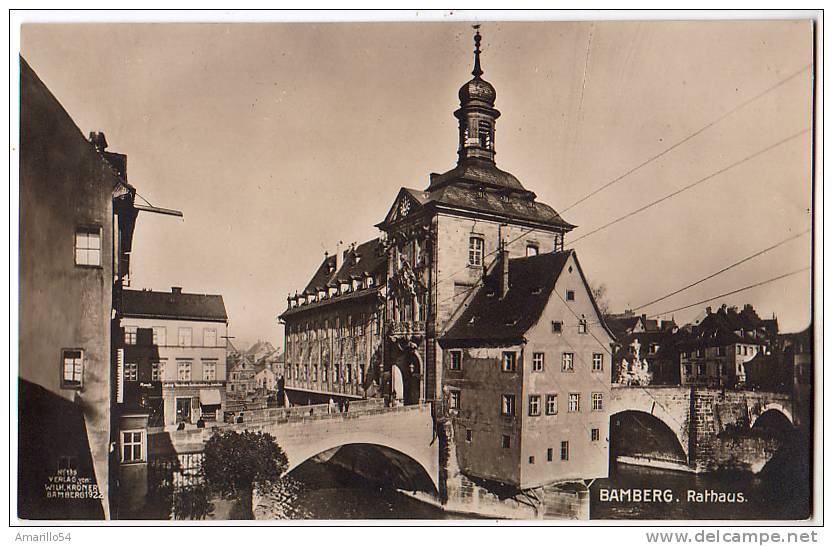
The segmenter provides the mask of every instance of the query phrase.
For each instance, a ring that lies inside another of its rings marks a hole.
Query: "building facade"
[[[221,420],[227,381],[226,364],[227,316],[222,296],[184,293],[180,287],[173,287],[170,293],[147,290],[122,290],[122,307],[123,355],[118,367],[120,380],[117,390],[121,402],[128,408],[142,407],[149,412],[151,421],[148,426],[181,427],[195,426],[199,421]]]
[[[467,475],[528,489],[548,484],[607,476],[611,354],[614,340],[599,312],[574,250],[510,259],[505,251],[498,267],[488,275],[465,310],[442,338],[445,406],[453,421],[459,465]]]
[[[24,60],[20,58],[20,212],[18,446],[18,517],[25,519],[98,519],[110,517],[110,487],[117,454],[109,448],[117,440],[111,403],[114,364],[113,339],[117,335],[119,290],[129,267],[129,254],[137,212],[133,205],[135,190],[126,180],[126,156],[105,151],[106,142],[102,133],[93,133],[91,141],[86,140],[72,119]],[[55,479],[74,486],[53,485]]]
[[[441,174],[432,173],[426,189],[401,188],[383,220],[377,224],[382,237],[325,258],[304,291],[289,297],[287,310],[280,316],[286,325],[286,389],[304,393],[304,399],[324,401],[329,397],[384,397],[388,404],[434,403],[438,420],[453,422],[460,466],[465,473],[522,488],[607,475],[608,398],[610,393],[611,335],[599,313],[574,252],[564,250],[564,235],[574,228],[515,177],[495,166],[496,90],[482,78],[479,33],[475,35],[474,77],[459,89],[457,166]],[[505,294],[496,296],[495,285],[502,278]],[[494,322],[495,328],[480,328],[480,321]],[[478,332],[475,336],[459,336],[472,327]],[[482,316],[471,316],[473,307],[482,308]],[[490,309],[498,302],[503,312]]]
[[[724,305],[714,311],[708,306],[704,316],[682,330],[677,345],[680,355],[680,376],[682,385],[697,385],[727,387],[743,387],[747,381],[745,364],[760,353],[769,354],[777,335],[777,319],[761,319],[748,303],[742,310]]]
[[[288,308],[280,317],[285,322],[284,385],[286,395],[291,403],[299,404],[327,402],[331,398],[341,400],[383,395],[380,386],[386,382],[382,366],[382,326],[384,318],[384,290],[386,279],[385,244],[379,239],[375,239],[326,256],[303,292],[288,298]]]

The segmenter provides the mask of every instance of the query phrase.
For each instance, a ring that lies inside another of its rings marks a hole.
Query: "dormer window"
[[[539,248],[537,243],[527,243],[526,248],[526,256],[528,257],[533,256],[537,256],[539,253]]]

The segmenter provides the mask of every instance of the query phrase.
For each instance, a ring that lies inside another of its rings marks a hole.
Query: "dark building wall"
[[[51,452],[38,454],[49,468],[54,468],[61,456],[91,458],[95,472],[90,476],[106,495],[108,479],[107,465],[110,439],[110,331],[113,273],[113,190],[120,181],[101,156],[83,136],[65,111],[25,62],[21,60],[20,175],[20,252],[19,321],[20,379],[40,387],[53,398],[66,401],[81,418],[73,420],[46,444],[36,445]],[[101,229],[101,267],[75,265],[75,230],[82,225]],[[83,386],[66,390],[61,385],[62,349],[84,349]],[[37,502],[20,507],[19,515],[27,519],[76,517],[69,500],[61,504],[68,508],[56,510]],[[23,436],[20,446],[20,476],[34,476],[25,467],[34,461],[30,456],[36,437]],[[21,481],[21,498],[36,499],[43,491],[44,484]],[[48,410],[41,420],[46,423],[54,418],[50,404],[37,403],[36,410]],[[85,515],[100,518],[103,509],[99,506]],[[29,407],[29,402],[21,391],[20,408]]]
[[[521,413],[524,409],[524,402],[522,398],[523,352],[521,346],[488,348],[449,348],[444,353],[443,365],[446,387],[460,392],[460,408],[448,410],[453,423],[457,457],[460,468],[464,474],[515,485],[520,485]],[[501,360],[503,351],[514,351],[517,356],[517,368],[515,372],[501,372]],[[501,415],[503,394],[515,395],[515,416]],[[461,370],[449,370],[449,352],[458,349],[462,352]],[[504,434],[509,437],[509,447],[505,448],[502,443]],[[445,400],[451,400],[449,392]],[[471,431],[470,441],[467,431]]]

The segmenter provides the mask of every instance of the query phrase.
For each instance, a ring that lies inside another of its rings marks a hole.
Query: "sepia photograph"
[[[280,12],[188,14],[177,20],[142,11],[101,18],[95,12],[19,13],[11,52],[11,220],[13,352],[10,364],[11,524],[130,521],[158,525],[301,521],[478,523],[525,522],[727,522],[805,524],[820,521],[820,246],[819,77],[820,13],[774,14],[755,12],[678,17],[673,13],[518,13],[325,13],[293,21]]]

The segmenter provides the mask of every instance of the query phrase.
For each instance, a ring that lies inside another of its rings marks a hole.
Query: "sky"
[[[231,334],[242,347],[262,338],[282,347],[284,333],[276,318],[286,307],[286,294],[303,288],[327,251],[333,253],[339,241],[360,243],[379,235],[374,224],[382,220],[400,187],[426,188],[430,172],[445,172],[456,163],[458,88],[471,77],[472,31],[468,23],[410,23],[135,24],[23,24],[20,52],[84,133],[104,131],[111,150],[128,155],[128,178],[142,198],[156,206],[182,210],[184,219],[142,213],[137,223],[132,256],[132,287],[224,295]],[[497,89],[496,162],[578,227],[567,236],[592,284],[605,284],[611,311],[636,308],[811,227],[812,185],[812,27],[810,21],[486,22],[481,26],[483,77]],[[648,314],[662,313],[811,265],[811,237],[806,234],[678,295],[640,310]],[[778,316],[781,331],[796,331],[809,324],[811,279],[808,271],[666,316],[684,324],[708,306],[753,304],[762,317]],[[683,143],[576,206],[570,205],[684,139]],[[701,183],[597,232],[597,228],[702,179]]]

